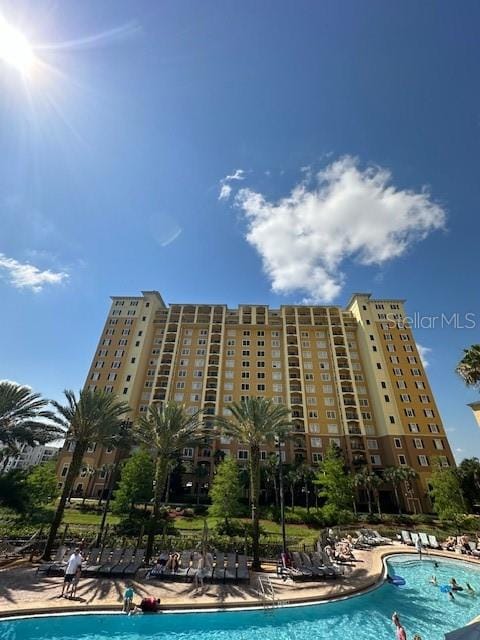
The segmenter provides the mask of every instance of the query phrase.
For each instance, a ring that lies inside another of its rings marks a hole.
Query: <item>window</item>
[[[272,368],[276,369],[280,369],[281,367],[281,362],[279,361],[272,361]]]
[[[115,373],[109,373],[107,377],[107,380],[110,381],[115,381],[117,377],[117,374]]]
[[[419,427],[417,423],[409,423],[408,425],[410,432],[415,433],[419,433]]]
[[[403,373],[402,369],[398,368],[395,368],[393,369],[394,375],[398,376],[402,376],[403,374]]]
[[[406,408],[404,411],[405,415],[408,417],[415,417],[415,411],[411,408]]]
[[[327,410],[326,413],[327,420],[328,419],[336,419],[336,411],[331,410]]]
[[[418,457],[418,461],[419,465],[424,467],[429,466],[429,464],[427,456],[423,455],[419,455]]]
[[[414,376],[420,376],[421,374],[420,370],[418,368],[415,368],[411,369],[411,374]]]
[[[93,374],[92,372],[91,379],[93,381],[98,381],[100,377],[100,373],[98,372],[94,372]]]
[[[103,368],[104,364],[104,361],[97,361],[95,364],[95,368]]]
[[[438,425],[434,424],[428,424],[429,431],[432,433],[439,433],[439,429]]]
[[[187,349],[182,349],[181,354],[182,356],[186,356],[190,355],[190,349],[186,348]]]
[[[318,423],[309,423],[309,431],[312,433],[320,433],[320,427]]]
[[[311,447],[316,448],[322,448],[322,439],[318,437],[312,437],[311,440]]]
[[[444,448],[443,441],[440,439],[435,438],[433,441],[434,441],[434,443],[435,449],[439,450],[443,450]]]
[[[242,346],[245,347],[250,346],[250,340],[242,340]]]
[[[423,449],[424,447],[423,442],[421,438],[414,438],[414,447],[417,449]]]
[[[406,382],[403,380],[398,380],[396,383],[397,388],[402,389],[406,389]]]
[[[415,384],[416,388],[420,390],[426,389],[425,388],[425,386],[423,382],[421,381],[416,381]]]
[[[381,465],[382,463],[380,455],[370,455],[370,460],[372,465]]]
[[[226,364],[225,362],[226,368],[233,368],[234,366],[234,361],[232,360],[226,360]]]
[[[205,360],[202,358],[197,358],[199,359],[195,359],[194,366],[197,367],[203,367],[205,363]]]
[[[111,367],[112,369],[116,369],[120,368],[121,364],[121,362],[119,361],[113,361]]]
[[[250,362],[248,361],[242,361],[242,367],[247,368],[251,367],[250,366]]]
[[[247,460],[248,458],[248,450],[240,449],[237,453],[237,458],[240,460]]]
[[[449,467],[450,465],[450,464],[447,457],[445,456],[438,456],[439,461],[441,466],[444,467]]]
[[[194,449],[190,447],[185,447],[182,452],[182,456],[185,458],[193,458],[194,450]]]
[[[277,384],[273,384],[272,387],[274,392],[282,392],[283,390],[283,385],[281,384],[275,383]]]
[[[308,413],[308,417],[313,419],[318,418],[318,411],[316,410],[309,410]]]
[[[394,444],[395,448],[399,449],[402,448],[401,438],[394,438]]]
[[[432,418],[436,417],[435,416],[433,410],[429,409],[425,409],[424,412],[425,417]]]
[[[395,424],[395,420],[394,416],[390,415],[389,418],[389,420],[391,424]]]
[[[364,420],[371,420],[372,418],[371,414],[370,412],[366,412],[362,411],[361,413],[363,421]]]
[[[388,395],[384,395],[384,401],[388,403],[389,402],[390,402],[389,396]]]
[[[307,399],[307,405],[314,406],[317,404],[317,400],[316,397],[312,396],[308,396]]]
[[[200,382],[193,382],[191,386],[192,388],[192,390],[201,390],[202,388],[202,383]]]
[[[321,373],[320,376],[321,380],[324,381],[330,381],[331,379],[331,375],[328,373]],[[313,376],[311,379],[313,380]]]
[[[423,403],[429,403],[430,401],[430,399],[428,395],[419,395],[420,402]]]
[[[402,454],[399,454],[397,457],[399,465],[402,466],[406,466],[407,464],[406,456]]]
[[[182,393],[175,393],[174,396],[174,400],[177,402],[182,402],[184,398],[184,394]]]
[[[327,430],[329,434],[333,434],[338,433],[338,425],[336,424],[328,424],[327,426]]]
[[[367,448],[370,449],[378,449],[378,441],[375,439],[367,439]]]
[[[257,391],[265,391],[265,384],[257,384]]]
[[[402,402],[410,402],[411,400],[410,395],[406,394],[400,394],[400,399],[401,397]]]
[[[334,446],[340,447],[340,438],[329,438],[329,444],[332,445],[336,445]]]
[[[181,381],[183,382],[177,382],[176,385],[176,389],[184,389],[185,387],[185,382]]]
[[[318,464],[322,462],[323,460],[323,454],[318,452],[313,452],[312,455],[312,461],[314,464]]]

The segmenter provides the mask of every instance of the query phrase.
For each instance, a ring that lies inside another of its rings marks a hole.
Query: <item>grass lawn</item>
[[[199,532],[203,531],[205,517],[195,516],[193,517],[179,517],[175,518],[174,523],[175,528],[184,531]],[[287,537],[310,538],[318,538],[318,531],[314,528],[303,525],[286,525],[286,533]],[[261,528],[268,534],[272,534],[276,536],[281,536],[281,527],[278,523],[267,520],[260,520]],[[208,529],[212,531],[221,518],[207,517]],[[251,521],[247,518],[242,518],[238,519],[234,519],[234,521],[248,523]]]

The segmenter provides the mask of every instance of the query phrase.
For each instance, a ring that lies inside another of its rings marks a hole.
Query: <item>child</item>
[[[133,589],[131,585],[129,584],[128,584],[126,589],[125,590],[123,598],[123,612],[127,613],[128,614],[134,608],[133,605],[133,599],[135,594]]]

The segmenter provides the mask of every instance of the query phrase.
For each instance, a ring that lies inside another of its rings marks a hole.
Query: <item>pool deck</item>
[[[122,596],[127,581],[121,579],[95,578],[82,578],[79,584],[76,600],[59,598],[64,578],[36,574],[37,565],[21,561],[12,566],[0,568],[0,617],[37,614],[71,612],[120,611],[122,606]],[[393,544],[377,547],[367,551],[355,550],[356,563],[345,567],[345,575],[337,580],[320,581],[283,581],[276,576],[274,566],[265,564],[261,575],[270,577],[274,588],[277,603],[287,604],[319,602],[348,596],[361,592],[378,584],[383,579],[383,557],[398,553],[417,555],[414,548]],[[257,574],[251,573],[250,585],[242,584],[207,584],[197,591],[192,583],[166,581],[146,580],[142,571],[131,582],[136,594],[135,602],[149,595],[161,599],[162,609],[213,609],[264,606],[263,602],[257,590]],[[480,561],[453,553],[443,551],[439,552],[429,550],[428,555],[468,561],[480,566]]]

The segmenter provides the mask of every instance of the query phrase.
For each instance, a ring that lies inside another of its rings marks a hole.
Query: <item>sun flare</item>
[[[0,15],[0,61],[1,61],[14,68],[23,75],[27,75],[31,72],[36,60],[34,52],[32,47],[25,36],[6,21],[4,17]]]

